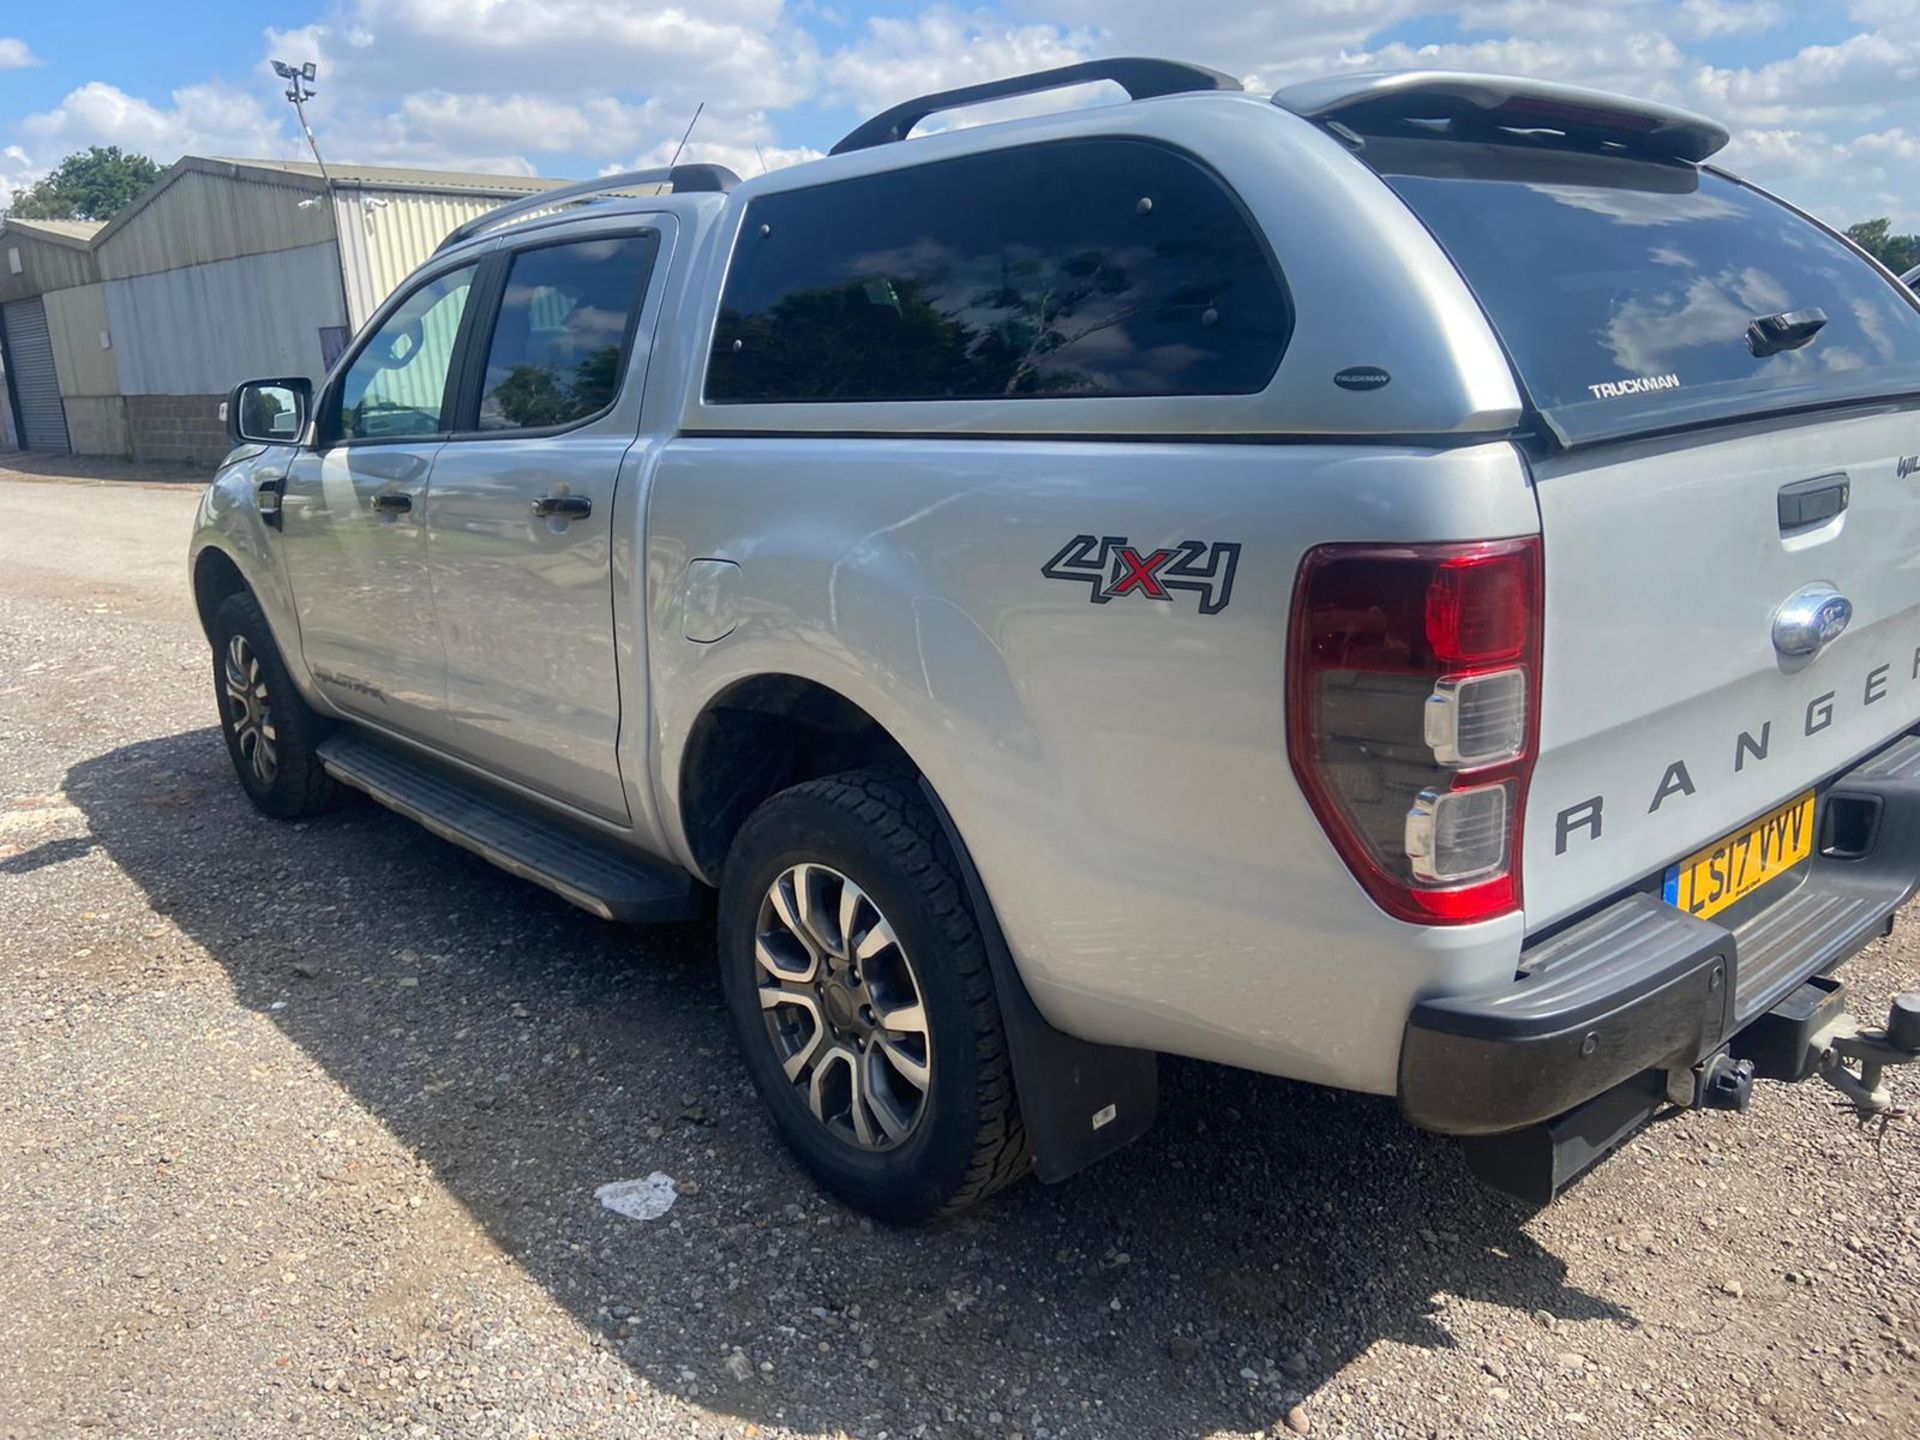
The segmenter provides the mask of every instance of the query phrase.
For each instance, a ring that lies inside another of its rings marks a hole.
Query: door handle
[[[398,514],[410,512],[414,503],[410,494],[402,493],[392,493],[385,492],[376,494],[372,498],[372,508],[376,513]]]
[[[532,503],[533,514],[537,517],[571,519],[585,518],[591,514],[592,504],[590,497],[575,495],[550,495],[539,498]]]

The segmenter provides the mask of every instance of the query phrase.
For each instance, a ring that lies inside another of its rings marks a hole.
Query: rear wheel
[[[240,782],[257,809],[276,818],[291,819],[316,813],[333,802],[337,788],[317,757],[316,748],[327,732],[327,723],[304,702],[293,685],[255,598],[244,590],[228,597],[216,610],[209,631],[213,647],[214,679],[226,745]]]
[[[943,834],[911,780],[882,772],[857,772],[804,783],[771,798],[747,820],[726,863],[718,932],[723,983],[748,1066],[788,1146],[820,1183],[860,1209],[891,1221],[916,1221],[963,1208],[1024,1174],[1030,1160],[1016,1104],[1006,1042],[984,946]]]

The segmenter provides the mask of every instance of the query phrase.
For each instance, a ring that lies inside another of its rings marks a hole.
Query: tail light
[[[1375,901],[1396,918],[1427,924],[1467,923],[1519,908],[1520,840],[1526,788],[1537,744],[1542,587],[1540,539],[1418,546],[1328,545],[1311,550],[1302,563],[1294,596],[1289,665],[1289,747],[1295,775],[1341,856]]]

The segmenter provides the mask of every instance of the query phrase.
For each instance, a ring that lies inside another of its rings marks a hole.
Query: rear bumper
[[[1523,953],[1521,977],[1497,993],[1423,1000],[1409,1017],[1401,1055],[1398,1096],[1409,1119],[1426,1129],[1458,1135],[1496,1135],[1547,1121],[1650,1072],[1688,1068],[1720,1048],[1810,976],[1831,970],[1890,927],[1893,913],[1920,886],[1920,735],[1906,735],[1833,781],[1819,794],[1816,852],[1795,889],[1732,928],[1687,914],[1646,893],[1623,898]]]

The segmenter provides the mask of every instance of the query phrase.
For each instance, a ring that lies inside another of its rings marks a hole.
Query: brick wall
[[[217,463],[229,450],[225,427],[219,416],[219,407],[226,395],[130,395],[125,397],[131,450],[134,459]]]

